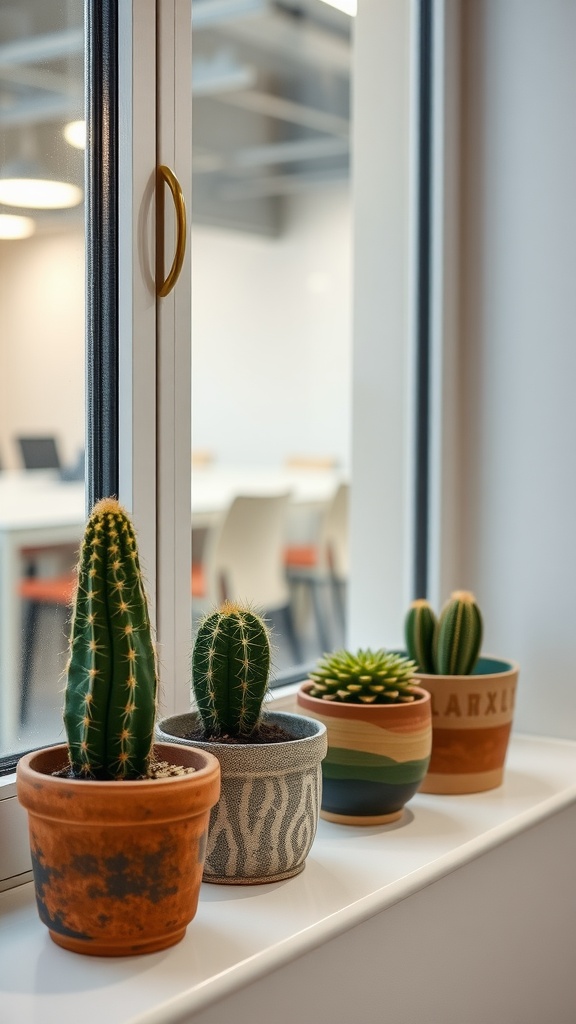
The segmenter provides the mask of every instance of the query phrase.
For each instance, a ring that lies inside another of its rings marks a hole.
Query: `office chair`
[[[72,605],[76,584],[76,570],[70,570],[54,576],[40,576],[30,573],[18,581],[18,595],[23,603],[23,639],[20,689],[20,722],[25,725],[28,715],[32,685],[32,675],[36,645],[39,614],[43,607],[58,607],[66,610]],[[70,546],[59,545],[52,548],[45,547],[41,549],[43,557],[52,550],[61,557],[67,551],[70,561],[75,560],[78,552]]]
[[[285,460],[285,468],[289,470],[316,470],[333,470],[337,469],[339,464],[337,458],[332,456],[318,456],[296,455],[290,455]]]
[[[206,540],[203,562],[192,566],[192,596],[206,607],[219,605],[226,599],[248,603],[268,614],[279,618],[296,663],[302,663],[302,653],[293,622],[289,588],[284,567],[284,550],[289,494],[269,496],[238,496],[233,500],[218,526],[211,530]]]
[[[341,483],[336,489],[321,519],[316,542],[311,544],[296,544],[287,546],[285,550],[285,563],[288,579],[292,585],[303,584],[309,589],[320,646],[323,651],[329,651],[332,647],[328,619],[322,599],[322,592],[329,589],[341,630],[345,631],[345,590],[349,572],[348,522],[349,514],[349,484]]]
[[[192,449],[191,458],[192,469],[199,469],[206,468],[214,464],[215,456],[213,452],[207,449]]]
[[[71,602],[74,585],[74,574],[70,572],[60,573],[55,576],[45,577],[38,574],[38,559],[52,553],[67,557],[69,553],[69,545],[44,546],[25,548],[22,553],[28,558],[28,564],[25,575],[19,582],[18,593],[23,602],[23,647],[20,704],[20,719],[23,724],[27,718],[30,696],[32,671],[35,647],[35,638],[39,613],[43,606],[55,605],[65,607]],[[17,442],[25,470],[62,470],[55,436],[18,436]]]

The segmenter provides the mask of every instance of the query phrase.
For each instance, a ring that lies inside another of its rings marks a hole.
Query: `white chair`
[[[310,591],[320,646],[324,652],[332,648],[328,619],[322,600],[322,592],[327,589],[331,591],[335,610],[341,630],[345,631],[345,590],[349,572],[349,483],[340,483],[320,520],[317,540],[313,544],[288,546],[285,550],[285,565],[289,581],[293,584],[305,584]]]
[[[192,581],[192,597],[201,599],[204,607],[216,606],[226,599],[246,602],[268,615],[278,616],[296,663],[302,662],[300,646],[295,631],[291,612],[290,591],[284,568],[284,554],[289,493],[270,496],[237,496],[232,502],[219,525],[208,533],[201,567],[193,564]]]

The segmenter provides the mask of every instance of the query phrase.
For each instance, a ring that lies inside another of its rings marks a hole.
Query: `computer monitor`
[[[61,464],[55,438],[50,436],[43,437],[21,437],[17,438],[20,449],[23,463],[26,469],[61,469]]]

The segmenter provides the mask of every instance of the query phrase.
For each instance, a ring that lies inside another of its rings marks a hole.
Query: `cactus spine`
[[[471,675],[480,650],[483,628],[481,615],[473,594],[463,591],[455,591],[444,607],[440,615],[434,637],[433,654],[436,673],[444,675]]]
[[[193,650],[193,686],[199,711],[207,737],[215,738],[219,736],[246,737],[252,733],[259,721],[263,702],[267,690],[271,655],[268,629],[262,619],[249,609],[226,601],[221,609],[208,615],[200,625]]]
[[[96,505],[87,523],[78,563],[78,585],[71,633],[64,713],[71,767],[75,776],[131,779],[146,776],[152,747],[157,694],[157,670],[146,597],[143,586],[135,535],[131,520],[115,499],[107,498]]]
[[[414,686],[414,662],[400,655],[382,650],[361,649],[354,653],[343,649],[320,659],[315,671],[309,674],[312,684],[308,690],[310,695],[328,701],[369,704],[407,703],[415,701]]]
[[[406,618],[405,625],[405,632],[406,644],[409,657],[414,661],[423,673],[434,673],[433,654],[433,641],[437,619],[429,603],[424,598],[413,601]]]

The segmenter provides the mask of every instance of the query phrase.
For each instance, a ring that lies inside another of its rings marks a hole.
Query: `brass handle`
[[[182,189],[177,178],[171,169],[165,165],[159,165],[158,170],[159,185],[167,184],[171,191],[175,208],[177,232],[174,258],[169,272],[163,283],[158,288],[158,295],[165,298],[174,287],[180,274],[184,260],[186,247],[186,209]],[[159,196],[158,210],[159,214],[159,231],[163,234],[159,244],[160,251],[163,253],[164,212],[163,192]]]

